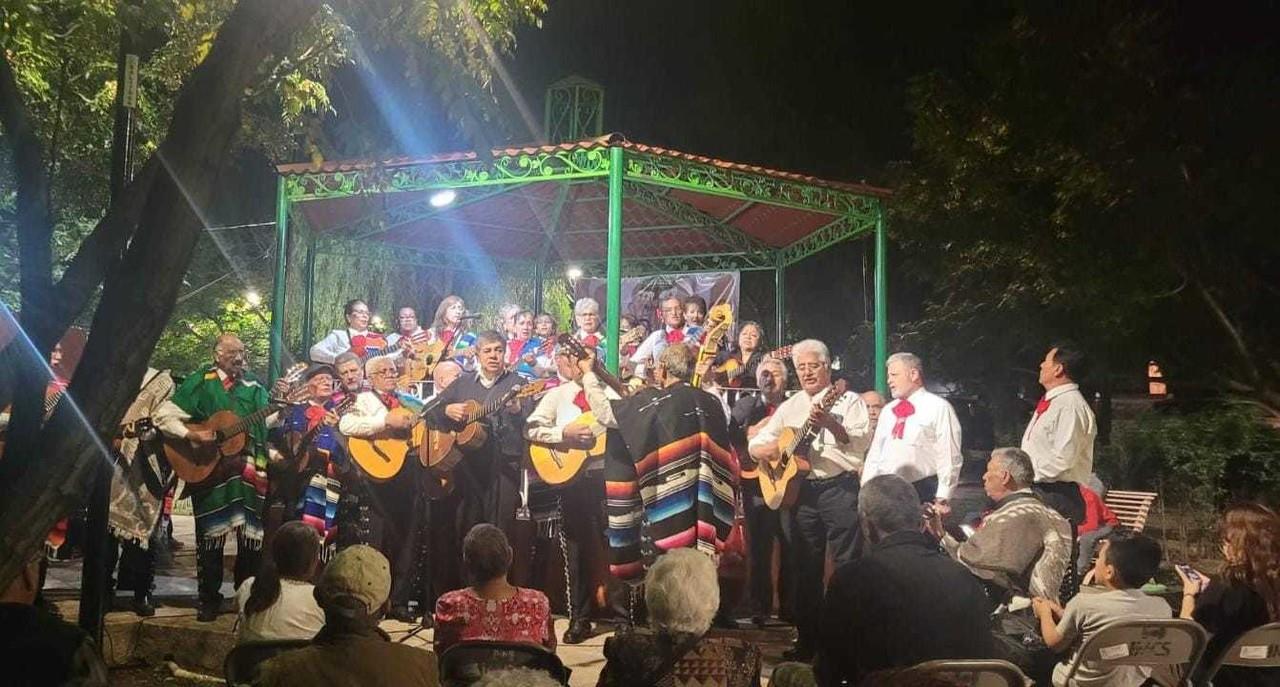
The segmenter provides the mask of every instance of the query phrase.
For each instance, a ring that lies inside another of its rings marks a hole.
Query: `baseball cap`
[[[380,552],[369,546],[361,544],[350,546],[337,553],[324,570],[316,586],[317,598],[331,600],[345,597],[359,601],[366,607],[368,613],[372,614],[383,605],[389,595],[391,579],[388,559]]]

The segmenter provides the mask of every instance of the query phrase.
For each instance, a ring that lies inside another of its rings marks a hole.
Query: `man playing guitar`
[[[349,351],[341,354],[335,358],[334,365],[337,379],[332,399],[335,403],[342,401],[345,397],[358,395],[364,388],[365,383],[363,363],[357,355]]]
[[[347,465],[336,427],[339,420],[338,409],[354,405],[355,397],[333,401],[334,378],[332,368],[324,364],[311,367],[305,375],[305,382],[311,397],[305,405],[294,406],[282,412],[281,423],[274,442],[287,459],[273,464],[267,511],[267,538],[283,522],[300,519],[316,529],[326,547],[336,546],[336,509],[341,493],[341,472],[345,472]]]
[[[411,459],[391,479],[377,483],[353,467],[349,490],[353,493],[347,502],[367,514],[367,532],[357,532],[353,538],[341,527],[342,547],[351,543],[365,543],[378,549],[387,557],[391,567],[390,617],[410,623],[415,619],[407,604],[415,593],[414,583],[419,529],[416,517],[422,510],[418,504],[421,464]],[[402,406],[396,390],[398,375],[394,362],[386,355],[369,359],[364,367],[372,389],[359,394],[351,411],[340,418],[338,428],[345,436],[367,438],[376,436],[389,429],[404,430],[412,426],[411,416],[388,412]]]
[[[533,567],[535,578],[533,586],[546,589],[547,583],[536,578],[546,569],[547,559],[551,554],[549,536],[558,537],[568,560],[565,567],[570,623],[563,637],[565,644],[579,644],[590,636],[592,628],[590,620],[592,593],[590,568],[583,551],[595,537],[603,545],[604,462],[602,458],[588,463],[574,480],[559,487],[552,487],[537,479],[530,486],[530,507],[538,524]],[[524,433],[527,440],[569,448],[590,449],[596,442],[596,433],[586,424],[569,424],[590,409],[581,382],[584,373],[568,349],[561,347],[556,351],[555,358],[560,383],[542,398],[527,419]],[[620,398],[612,389],[605,392],[612,401]]]
[[[224,458],[211,478],[200,484],[188,485],[195,514],[197,546],[197,574],[200,604],[197,620],[210,623],[217,618],[222,600],[220,589],[223,578],[223,552],[227,536],[233,534],[238,538],[234,574],[236,586],[258,572],[263,535],[263,501],[267,491],[267,429],[277,424],[278,414],[271,414],[264,422],[250,425],[244,451],[234,458]],[[188,375],[170,400],[162,404],[153,418],[156,426],[167,436],[197,444],[216,443],[218,438],[212,430],[189,430],[184,422],[203,422],[218,411],[230,410],[243,418],[268,406],[268,392],[245,368],[245,346],[236,335],[225,333],[216,340],[213,363]]]
[[[784,363],[777,359],[765,359],[756,368],[756,380],[761,393],[741,396],[733,406],[729,419],[729,437],[740,463],[739,485],[750,546],[750,595],[753,605],[753,620],[761,629],[772,612],[773,602],[772,567],[774,540],[781,541],[780,587],[787,588],[781,581],[785,578],[794,579],[789,553],[790,543],[786,535],[791,528],[782,526],[782,518],[790,518],[790,512],[768,508],[762,498],[755,465],[746,446],[786,398],[787,369]],[[789,599],[783,598],[784,608]]]

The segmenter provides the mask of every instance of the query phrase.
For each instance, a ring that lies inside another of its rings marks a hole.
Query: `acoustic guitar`
[[[428,335],[424,330],[422,333],[409,338],[410,346],[413,352],[413,357],[406,355],[403,359],[403,369],[396,387],[405,391],[413,382],[420,382],[428,378],[439,359],[444,346],[436,347],[428,341]]]
[[[695,366],[695,371],[689,383],[693,388],[701,388],[703,375],[699,371],[705,362],[714,358],[733,323],[732,310],[728,303],[714,305],[708,314],[706,332],[699,350]]]
[[[735,383],[740,377],[748,372],[745,362],[737,357],[731,357],[719,365],[713,367],[714,372],[724,386],[736,386]],[[790,356],[793,345],[789,344],[767,352],[762,359],[784,359]]]
[[[466,452],[477,450],[485,444],[489,435],[481,421],[513,402],[539,396],[547,391],[548,380],[543,379],[515,386],[498,398],[483,404],[475,400],[464,401],[466,418],[461,429],[432,429],[427,432],[427,441],[419,446],[419,456],[421,463],[438,474],[447,473],[454,468]]]
[[[321,421],[311,428],[302,433],[298,433],[296,441],[288,441],[288,454],[287,459],[293,472],[298,473],[304,472],[309,468],[312,458],[311,444],[321,429],[325,427],[325,423]],[[354,406],[356,399],[356,395],[347,395],[328,412],[332,412],[340,418]]]
[[[792,506],[798,496],[800,484],[812,467],[807,458],[813,442],[822,430],[807,419],[800,428],[784,427],[781,431],[777,443],[780,455],[777,459],[761,461],[758,465],[758,479],[763,499],[768,507],[775,510]],[[843,380],[835,380],[818,406],[828,413],[847,391],[847,383]]]
[[[187,429],[192,431],[209,430],[214,433],[215,441],[207,444],[195,444],[185,438],[181,439],[165,436],[163,442],[164,452],[175,474],[191,486],[197,486],[212,476],[224,457],[232,457],[242,453],[248,440],[247,433],[253,424],[260,422],[283,407],[306,402],[310,395],[308,389],[296,387],[307,367],[306,363],[298,363],[290,368],[282,378],[291,387],[284,398],[270,400],[266,406],[243,417],[230,410],[218,411],[201,423],[186,423]]]

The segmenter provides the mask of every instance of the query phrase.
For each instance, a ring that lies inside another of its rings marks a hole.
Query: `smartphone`
[[[1201,576],[1193,569],[1189,565],[1183,564],[1177,564],[1175,567],[1185,575],[1190,580],[1196,582],[1201,582]]]

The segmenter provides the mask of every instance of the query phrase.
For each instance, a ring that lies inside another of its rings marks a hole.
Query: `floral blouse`
[[[556,646],[556,639],[551,627],[551,614],[549,599],[541,591],[519,587],[514,595],[504,600],[488,600],[480,597],[468,587],[446,593],[438,599],[435,612],[434,648],[437,654],[459,642],[480,640],[537,644],[554,651]]]

